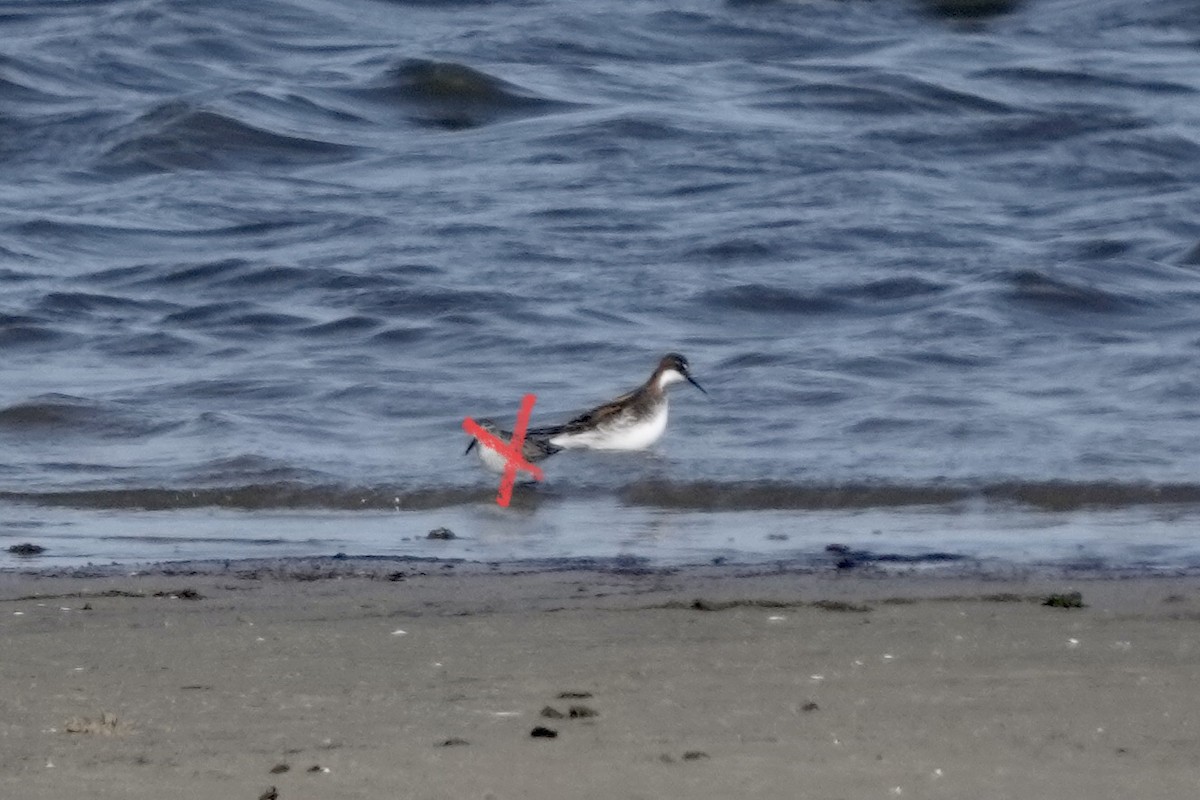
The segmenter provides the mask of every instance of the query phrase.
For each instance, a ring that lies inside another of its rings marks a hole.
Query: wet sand
[[[497,566],[411,561],[333,559],[160,566],[135,574],[0,574],[0,798],[163,798],[283,798],[926,798],[1181,798],[1200,794],[1200,577],[889,575],[863,570],[811,572],[729,566],[657,570],[622,564]],[[1042,605],[1055,593],[1072,605],[1078,591],[1084,608]]]

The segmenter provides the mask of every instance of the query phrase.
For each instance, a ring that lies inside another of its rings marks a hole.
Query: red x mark
[[[466,432],[478,439],[479,445],[489,447],[504,457],[506,461],[504,471],[496,501],[501,507],[509,507],[517,470],[526,471],[539,481],[544,479],[541,469],[525,461],[522,453],[525,436],[532,410],[536,400],[536,395],[526,394],[523,398],[511,439],[509,444],[480,427],[472,418],[468,417],[464,420],[463,427]]]

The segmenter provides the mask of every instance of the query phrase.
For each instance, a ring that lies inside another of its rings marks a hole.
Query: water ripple
[[[453,131],[474,128],[498,121],[549,114],[569,108],[571,104],[541,96],[522,87],[463,64],[416,59],[405,59],[389,69],[369,86],[352,92],[355,96],[402,110],[409,119],[425,126]]]
[[[177,101],[162,105],[144,114],[121,133],[119,142],[109,148],[97,165],[101,169],[122,174],[145,172],[190,170],[244,169],[347,159],[353,154],[353,148],[344,144],[268,130],[247,123],[227,114]]]
[[[522,394],[536,392],[538,418],[590,407],[642,382],[665,351],[686,352],[711,396],[677,391],[668,433],[651,454],[555,456],[544,493],[654,509],[789,509],[928,501],[1070,507],[1094,497],[1151,497],[1154,487],[1188,486],[1200,469],[1200,316],[1200,113],[1194,1],[1080,0],[869,2],[584,3],[376,2],[369,5],[299,0],[31,1],[0,7],[0,149],[7,202],[0,211],[0,435],[7,446],[0,491],[100,492],[85,503],[172,508],[176,492],[227,487],[236,505],[309,507],[448,508],[490,503],[495,487],[463,453],[461,419],[485,412],[511,416]],[[103,492],[150,492],[127,501]]]

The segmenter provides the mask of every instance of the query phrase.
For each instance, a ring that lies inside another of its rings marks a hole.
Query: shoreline
[[[942,566],[952,560],[1000,572],[1010,565],[1084,570],[1133,564],[1151,571],[1200,570],[1200,540],[1193,534],[1200,522],[1200,506],[1096,508],[1049,512],[1018,506],[835,508],[797,513],[778,511],[659,511],[603,499],[577,498],[545,501],[535,509],[500,510],[491,499],[481,504],[425,511],[283,512],[209,508],[175,511],[103,512],[0,504],[9,513],[0,550],[0,570],[115,563],[150,563],[163,561],[327,557],[337,553],[361,553],[392,557],[462,558],[488,562],[552,561],[562,555],[599,561],[635,557],[659,565],[700,564],[721,560],[831,568],[847,559],[857,564]],[[23,561],[7,550],[25,544],[46,549],[38,561]],[[430,537],[445,528],[454,535]]]
[[[459,575],[525,575],[530,573],[579,572],[739,579],[777,574],[821,578],[934,582],[952,580],[1001,581],[1057,580],[1200,579],[1200,565],[1109,564],[1086,558],[1073,562],[1013,562],[1002,559],[980,559],[934,551],[916,556],[830,545],[822,553],[795,557],[765,557],[742,560],[725,556],[692,562],[669,562],[638,555],[514,558],[473,558],[469,556],[350,554],[114,561],[107,563],[62,564],[39,563],[39,557],[19,557],[0,567],[0,592],[9,580],[90,579],[154,576],[239,576],[246,572],[283,580],[315,580],[334,577],[376,579],[399,570],[457,570]]]
[[[191,562],[100,568],[86,575],[0,572],[0,796],[36,800],[55,799],[86,785],[94,798],[150,798],[180,791],[193,798],[259,797],[274,786],[280,798],[443,797],[946,797],[1175,798],[1189,796],[1200,782],[1195,686],[1200,674],[1200,576],[896,573],[870,569],[805,571],[746,565],[653,568],[627,558],[591,563],[510,562],[506,564],[387,557]],[[1083,608],[1044,606],[1046,597],[1080,592]]]

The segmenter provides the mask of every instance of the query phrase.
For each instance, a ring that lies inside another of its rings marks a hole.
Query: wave
[[[0,314],[0,346],[6,349],[27,348],[34,348],[42,346],[61,346],[64,341],[72,338],[69,333],[49,325],[46,320],[25,315],[12,315]]]
[[[850,311],[857,307],[870,308],[882,303],[908,300],[941,294],[948,289],[948,285],[915,276],[899,276],[877,280],[830,286],[802,292],[780,286],[757,283],[748,283],[704,292],[700,302],[713,309],[779,314],[836,314]]]
[[[0,492],[0,500],[46,506],[109,510],[177,510],[211,507],[245,510],[319,510],[332,511],[369,510],[426,510],[489,501],[495,498],[494,488],[433,488],[403,492],[376,488],[358,489],[335,486],[317,486],[293,482],[219,487],[171,488],[89,489],[43,492]]]
[[[11,434],[40,433],[69,433],[121,439],[154,435],[170,429],[175,425],[154,420],[113,403],[104,403],[57,393],[42,395],[27,401],[0,408],[0,432]]]
[[[38,303],[37,310],[49,316],[77,321],[84,316],[109,317],[125,315],[141,311],[159,311],[172,310],[177,306],[163,301],[138,299],[113,295],[75,291],[71,292],[56,291],[45,294]]]
[[[844,303],[823,293],[803,293],[780,287],[774,287],[762,284],[743,284],[732,287],[708,291],[702,295],[701,300],[704,304],[716,309],[778,314],[834,314],[844,310]]]
[[[1017,82],[1025,82],[1075,90],[1096,91],[1111,89],[1126,89],[1139,92],[1161,94],[1196,95],[1196,89],[1183,82],[1134,78],[1113,74],[1100,74],[1095,72],[1060,68],[1050,68],[1027,66],[982,69],[976,74],[979,78],[997,78]]]
[[[973,20],[999,16],[1013,12],[1022,5],[1022,0],[924,0],[924,5],[929,13],[947,18]]]
[[[792,114],[797,107],[820,111],[855,114],[861,120],[882,117],[931,113],[997,115],[1012,113],[1014,108],[1011,104],[979,94],[956,89],[936,83],[877,69],[842,69],[834,76],[826,76],[827,70],[820,70],[817,77],[802,76],[797,83],[772,88],[750,96],[746,102],[749,107]]]
[[[352,91],[358,97],[401,109],[413,121],[426,126],[451,130],[468,129],[503,120],[544,115],[568,108],[574,104],[545,97],[512,83],[462,64],[419,59],[406,59],[389,69],[366,88]]]
[[[1131,311],[1146,304],[1140,299],[1094,286],[1049,276],[1037,270],[1027,269],[1011,273],[1007,279],[1009,286],[1009,297],[1019,304],[1026,305],[1050,312],[1087,312],[1106,313]]]
[[[980,485],[917,485],[865,483],[807,484],[776,482],[678,482],[643,480],[615,489],[615,497],[630,506],[686,511],[808,511],[925,508],[952,510],[973,503],[1019,506],[1046,512],[1068,512],[1084,509],[1117,510],[1135,507],[1200,504],[1200,483],[1043,482],[998,482]],[[46,506],[115,510],[174,510],[213,507],[243,510],[377,511],[382,510],[426,510],[493,502],[495,487],[442,486],[404,489],[313,484],[292,480],[221,486],[122,488],[0,492],[0,501]],[[551,489],[534,486],[518,487],[513,504],[527,506],[568,497],[594,497],[613,494],[597,487],[559,485]]]
[[[1021,505],[1045,511],[1068,511],[1086,508],[1116,509],[1138,506],[1200,503],[1200,484],[1178,483],[1171,484],[1049,481],[1045,482],[998,482],[976,486],[964,485],[847,484],[811,485],[766,482],[756,483],[721,483],[709,482],[677,483],[649,481],[629,486],[621,492],[622,499],[629,504],[657,507],[702,510],[807,510],[893,508],[920,506],[946,507],[977,501]]]
[[[219,170],[259,166],[306,165],[315,161],[330,162],[350,157],[356,151],[353,147],[320,139],[283,133],[250,124],[228,114],[177,101],[158,106],[138,119],[123,132],[121,140],[104,154],[98,166],[103,170],[122,172],[167,172],[181,170]]]

